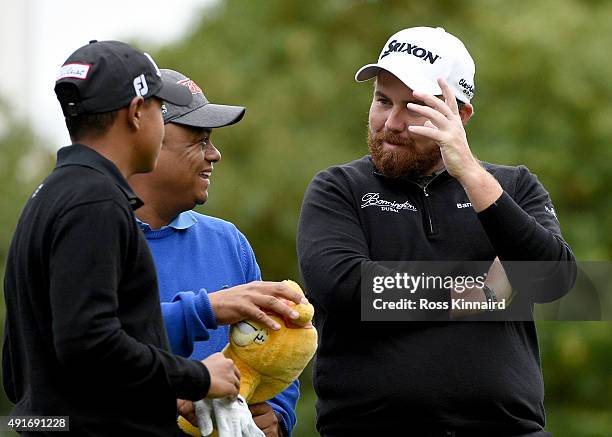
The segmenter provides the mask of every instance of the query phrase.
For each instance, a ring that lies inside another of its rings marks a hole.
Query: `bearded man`
[[[416,27],[402,30],[389,38],[376,63],[363,66],[355,75],[358,82],[375,78],[374,93],[369,112],[368,141],[370,155],[344,165],[334,166],[315,175],[304,197],[297,237],[300,266],[309,301],[314,305],[320,341],[312,380],[317,394],[317,428],[322,436],[473,436],[545,437],[544,392],[535,325],[531,320],[486,321],[489,314],[470,315],[470,321],[452,322],[452,310],[433,320],[393,322],[364,321],[362,302],[366,271],[381,271],[380,261],[485,261],[497,274],[472,290],[474,299],[491,304],[507,297],[507,291],[489,281],[494,276],[506,276],[500,265],[510,261],[534,261],[576,266],[574,257],[562,234],[548,194],[536,177],[525,166],[511,167],[480,162],[471,152],[463,125],[473,116],[474,62],[461,40],[439,28]],[[532,310],[534,303],[553,300],[563,295],[573,284],[572,270],[560,270],[553,288],[544,277],[538,289],[521,290],[511,304]],[[446,300],[451,299],[453,290],[446,290]]]

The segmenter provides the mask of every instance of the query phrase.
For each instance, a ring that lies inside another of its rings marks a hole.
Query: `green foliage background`
[[[608,190],[612,183],[612,59],[608,54],[612,45],[612,1],[536,0],[524,3],[497,0],[408,2],[402,1],[312,0],[308,2],[226,0],[203,12],[188,36],[176,44],[161,48],[155,56],[160,66],[179,70],[191,76],[213,102],[248,106],[247,115],[237,126],[215,130],[213,140],[224,156],[214,172],[209,201],[200,211],[233,221],[251,240],[266,279],[298,278],[295,250],[295,233],[303,192],[314,173],[333,164],[349,161],[367,153],[365,131],[372,86],[353,82],[353,74],[363,64],[374,61],[387,38],[398,29],[419,25],[442,26],[463,40],[476,61],[476,96],[473,102],[476,112],[466,129],[471,146],[480,159],[510,165],[524,163],[537,174],[550,192],[559,215],[565,237],[580,260],[612,260],[612,202]],[[549,428],[556,436],[612,436],[612,324],[603,322],[581,323],[539,323]],[[8,243],[22,204],[41,178],[22,175],[23,157],[29,162],[40,147],[24,129],[14,128],[0,139],[2,208],[0,214],[0,260],[4,266]],[[309,372],[305,372],[295,437],[314,435],[314,401]],[[1,410],[8,411],[10,406],[5,400]],[[48,163],[39,155],[34,161]]]

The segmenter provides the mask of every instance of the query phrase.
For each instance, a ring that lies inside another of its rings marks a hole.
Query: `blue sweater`
[[[190,211],[179,214],[168,226],[155,230],[145,223],[139,222],[152,252],[157,272],[163,315],[172,350],[176,354],[200,360],[223,349],[228,342],[229,326],[218,326],[208,298],[208,293],[261,279],[261,274],[252,249],[244,235],[232,224],[223,220]],[[297,379],[291,386],[268,402],[277,414],[283,427],[289,436],[296,422],[295,409],[299,395],[299,383]]]

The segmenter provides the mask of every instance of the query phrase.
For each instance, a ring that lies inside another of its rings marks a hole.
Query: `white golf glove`
[[[243,397],[239,395],[236,399],[224,398],[200,400],[194,403],[198,426],[202,436],[209,436],[213,431],[213,426],[216,427],[219,437],[265,437],[264,433],[260,430],[254,422],[250,411],[246,402]]]

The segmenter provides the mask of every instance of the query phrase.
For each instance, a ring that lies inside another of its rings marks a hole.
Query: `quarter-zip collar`
[[[407,182],[417,187],[422,194],[423,198],[423,221],[427,237],[432,237],[438,233],[437,222],[433,209],[428,188],[434,182],[438,183],[449,180],[451,177],[446,168],[444,168],[434,175],[432,179],[428,181],[424,186],[412,179],[407,177],[397,178],[390,178],[379,172],[376,168],[370,156],[369,158],[373,168],[373,174],[378,177],[386,179],[384,180],[393,185],[401,185]]]

